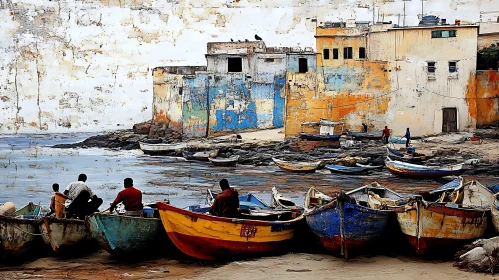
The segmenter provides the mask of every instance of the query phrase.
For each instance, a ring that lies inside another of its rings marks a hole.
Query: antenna
[[[410,0],[403,0],[404,4],[403,11],[403,25],[405,28],[406,24],[406,2],[408,1],[412,1]]]

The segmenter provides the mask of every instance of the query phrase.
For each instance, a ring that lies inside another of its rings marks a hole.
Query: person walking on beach
[[[85,174],[80,174],[77,182],[73,182],[68,185],[65,190],[64,193],[68,198],[65,203],[67,215],[67,218],[75,217],[83,220],[86,216],[98,211],[99,206],[103,203],[102,199],[93,194],[92,190],[88,187],[86,183],[87,177]]]
[[[239,197],[238,192],[234,188],[230,187],[227,179],[222,179],[219,184],[221,188],[222,192],[216,196],[215,200],[212,205],[209,211],[211,215],[222,217],[234,218],[238,217],[240,204],[239,203]]]
[[[404,137],[406,138],[406,148],[408,147],[410,142],[411,136],[409,128],[407,128],[406,133]]]
[[[52,186],[54,193],[54,194],[51,199],[49,209],[50,207],[50,212],[45,216],[49,216],[56,212],[56,194],[62,196],[67,199],[67,196],[66,196],[62,193],[59,192],[59,184],[55,183]]]
[[[385,127],[382,134],[382,139],[384,144],[388,144],[388,139],[390,136],[390,131],[386,125]]]
[[[111,214],[118,203],[123,202],[126,212],[125,213],[126,216],[143,216],[142,209],[143,211],[142,196],[142,192],[134,187],[132,178],[124,178],[124,190],[120,191],[115,199],[111,204],[110,209]]]

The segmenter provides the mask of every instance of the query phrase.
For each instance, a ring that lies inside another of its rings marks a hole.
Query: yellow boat
[[[397,219],[402,232],[407,236],[412,246],[416,249],[416,253],[422,254],[431,249],[435,249],[445,245],[455,245],[468,242],[481,237],[486,231],[488,224],[488,216],[490,213],[490,201],[491,193],[482,185],[476,181],[472,181],[463,185],[461,180],[460,185],[454,189],[449,189],[449,193],[443,193],[441,200],[434,202],[428,202],[419,197],[410,200],[406,206],[396,210],[397,214]],[[443,199],[449,195],[454,198],[454,201],[446,202]]]
[[[236,255],[248,255],[270,253],[283,250],[288,246],[289,242],[293,237],[296,229],[303,217],[301,216],[284,221],[265,221],[218,217],[205,214],[192,212],[162,203],[157,203],[162,223],[165,228],[168,235],[177,248],[185,254],[198,259],[209,260],[221,259]]]
[[[280,160],[275,158],[272,158],[273,162],[282,170],[289,172],[298,173],[314,173],[319,166],[320,166],[321,162],[296,162]]]

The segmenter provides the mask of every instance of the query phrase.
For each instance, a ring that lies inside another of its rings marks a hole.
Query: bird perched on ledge
[[[260,41],[262,40],[263,39],[256,34],[255,35],[255,39],[259,41]]]

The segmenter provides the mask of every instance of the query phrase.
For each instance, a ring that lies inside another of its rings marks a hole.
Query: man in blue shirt
[[[406,148],[409,146],[410,140],[411,137],[409,128],[407,128],[405,136],[406,140]]]

